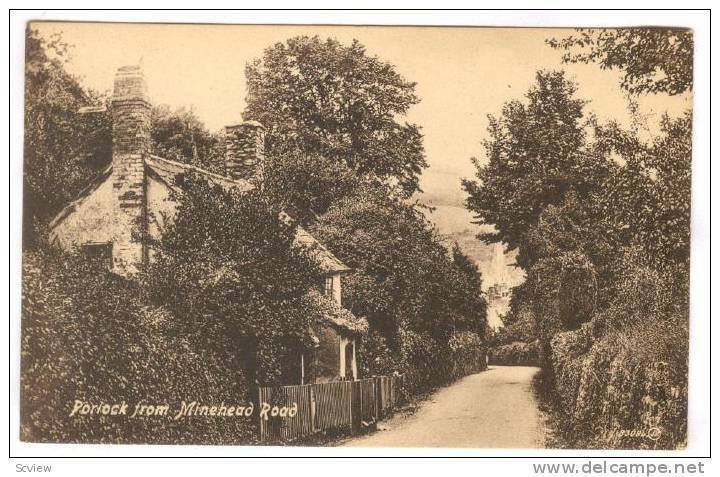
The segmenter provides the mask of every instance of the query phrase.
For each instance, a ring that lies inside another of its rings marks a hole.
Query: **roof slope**
[[[112,172],[112,165],[109,165],[103,170],[96,174],[91,180],[86,187],[81,190],[77,195],[76,198],[66,205],[50,222],[48,226],[51,231],[68,216],[75,211],[78,205],[87,197],[100,187],[110,176]]]
[[[146,167],[150,168],[154,172],[171,188],[178,193],[179,189],[176,184],[175,178],[179,173],[195,172],[207,178],[212,182],[221,186],[226,189],[235,188],[241,191],[248,191],[254,187],[250,182],[243,180],[236,180],[213,173],[189,164],[183,163],[162,158],[154,155],[149,155],[145,160]]]

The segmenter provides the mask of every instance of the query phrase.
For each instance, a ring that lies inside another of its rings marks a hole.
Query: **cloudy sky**
[[[280,26],[108,24],[86,23],[34,23],[43,34],[62,32],[64,40],[73,45],[71,61],[66,66],[88,86],[100,91],[110,91],[116,68],[124,65],[141,63],[144,68],[152,101],[176,107],[191,107],[212,131],[240,120],[246,94],[244,67],[247,62],[260,56],[264,48],[294,35],[332,36],[348,44],[355,38],[366,46],[369,53],[393,64],[404,77],[417,83],[417,92],[422,101],[411,110],[407,120],[422,125],[430,168],[423,174],[422,188],[438,200],[457,204],[462,198],[458,180],[473,174],[470,157],[483,157],[482,139],[486,136],[487,114],[497,114],[505,101],[522,97],[532,83],[537,69],[564,68],[580,84],[579,96],[590,101],[589,108],[601,118],[628,121],[626,104],[618,84],[618,73],[600,70],[596,65],[561,65],[559,53],[544,44],[546,37],[567,35],[571,30],[491,28]],[[642,97],[641,105],[652,121],[667,109],[674,114],[690,105],[689,98]]]

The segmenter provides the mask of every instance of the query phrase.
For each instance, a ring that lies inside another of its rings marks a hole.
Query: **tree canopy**
[[[154,153],[166,159],[189,163],[215,173],[224,174],[225,170],[224,156],[225,152],[225,146],[222,136],[210,133],[202,122],[191,109],[187,109],[183,107],[173,110],[164,104],[152,108],[152,129],[151,136]]]
[[[564,51],[563,61],[567,63],[597,63],[603,69],[618,69],[624,74],[620,85],[632,94],[649,93],[666,93],[672,95],[680,94],[693,89],[693,35],[691,30],[654,27],[656,28],[578,29],[577,34],[559,39],[553,38],[546,41],[551,47]]]
[[[320,269],[309,251],[295,243],[295,226],[280,219],[280,209],[258,190],[242,193],[232,189],[227,191],[195,173],[183,177],[180,185],[183,190],[174,220],[159,239],[150,240],[152,259],[142,278],[152,301],[163,305],[177,316],[182,316],[189,327],[203,328],[222,325],[236,336],[258,347],[258,382],[277,383],[282,377],[282,345],[291,350],[310,344],[309,330],[329,312],[308,296],[311,289],[321,283]]]
[[[331,37],[323,41],[317,37],[298,36],[267,48],[261,57],[249,63],[246,68],[248,91],[245,118],[261,121],[267,128],[267,153],[276,156],[289,152],[310,153],[344,164],[362,176],[373,176],[397,184],[409,196],[418,189],[418,176],[426,165],[420,127],[400,120],[419,99],[415,93],[415,84],[404,79],[392,65],[368,54],[357,40],[347,47]]]
[[[463,187],[469,195],[466,204],[481,223],[494,225],[495,232],[481,234],[481,239],[496,242],[504,242],[510,249],[519,248],[518,264],[527,268],[535,259],[533,249],[529,245],[527,232],[536,224],[545,207],[560,202],[568,191],[573,190],[587,196],[597,185],[597,181],[604,173],[605,164],[589,160],[586,151],[586,127],[591,119],[584,114],[584,101],[575,97],[576,85],[558,71],[541,71],[536,74],[536,82],[527,93],[525,103],[514,99],[505,104],[499,117],[489,116],[488,139],[484,141],[487,163],[472,159],[477,169],[476,180],[463,180]]]
[[[86,186],[89,179],[107,165],[111,147],[110,130],[110,114],[104,113],[82,115],[78,112],[81,107],[103,101],[99,95],[82,87],[76,78],[66,72],[64,65],[70,47],[57,35],[43,39],[35,29],[27,28],[25,53],[24,150],[23,185],[24,195],[23,236],[25,245],[33,245],[38,237],[38,228],[42,228],[64,205]]]
[[[344,304],[357,315],[367,317],[371,328],[381,332],[392,346],[400,346],[399,331],[403,329],[429,333],[437,339],[447,339],[452,332],[460,330],[484,333],[485,323],[485,302],[480,293],[481,279],[479,271],[460,250],[449,251],[439,238],[435,229],[416,207],[371,189],[346,198],[333,205],[312,229],[316,236],[354,270],[344,279]]]

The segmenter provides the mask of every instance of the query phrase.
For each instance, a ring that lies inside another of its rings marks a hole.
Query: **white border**
[[[448,11],[278,12],[212,12],[126,11],[118,12],[48,11],[44,12],[12,12],[10,19],[10,111],[11,115],[10,172],[8,179],[10,186],[10,291],[9,302],[11,329],[10,368],[12,417],[9,423],[3,413],[3,432],[10,426],[13,436],[10,446],[11,455],[32,456],[218,456],[405,456],[410,457],[439,456],[593,456],[599,458],[607,456],[709,456],[709,360],[710,279],[709,154],[709,48],[710,20],[706,12],[517,11]],[[694,140],[691,321],[689,448],[678,452],[597,451],[436,449],[350,449],[342,448],[153,446],[47,445],[18,442],[19,362],[20,256],[22,160],[23,88],[23,43],[25,21],[32,20],[55,20],[226,23],[425,25],[535,26],[589,26],[668,25],[690,27],[695,33]],[[607,6],[625,6],[627,2],[610,1]],[[7,355],[3,354],[3,369],[8,369]],[[2,393],[2,402],[7,406],[7,393]],[[8,339],[2,326],[3,340]],[[560,2],[568,6],[573,2]]]

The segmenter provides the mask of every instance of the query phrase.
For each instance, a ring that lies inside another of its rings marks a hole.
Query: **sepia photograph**
[[[684,26],[535,27],[302,25],[38,21],[25,23],[22,188],[22,252],[19,378],[19,440],[24,443],[397,448],[680,451],[689,447],[690,254],[695,32]]]

